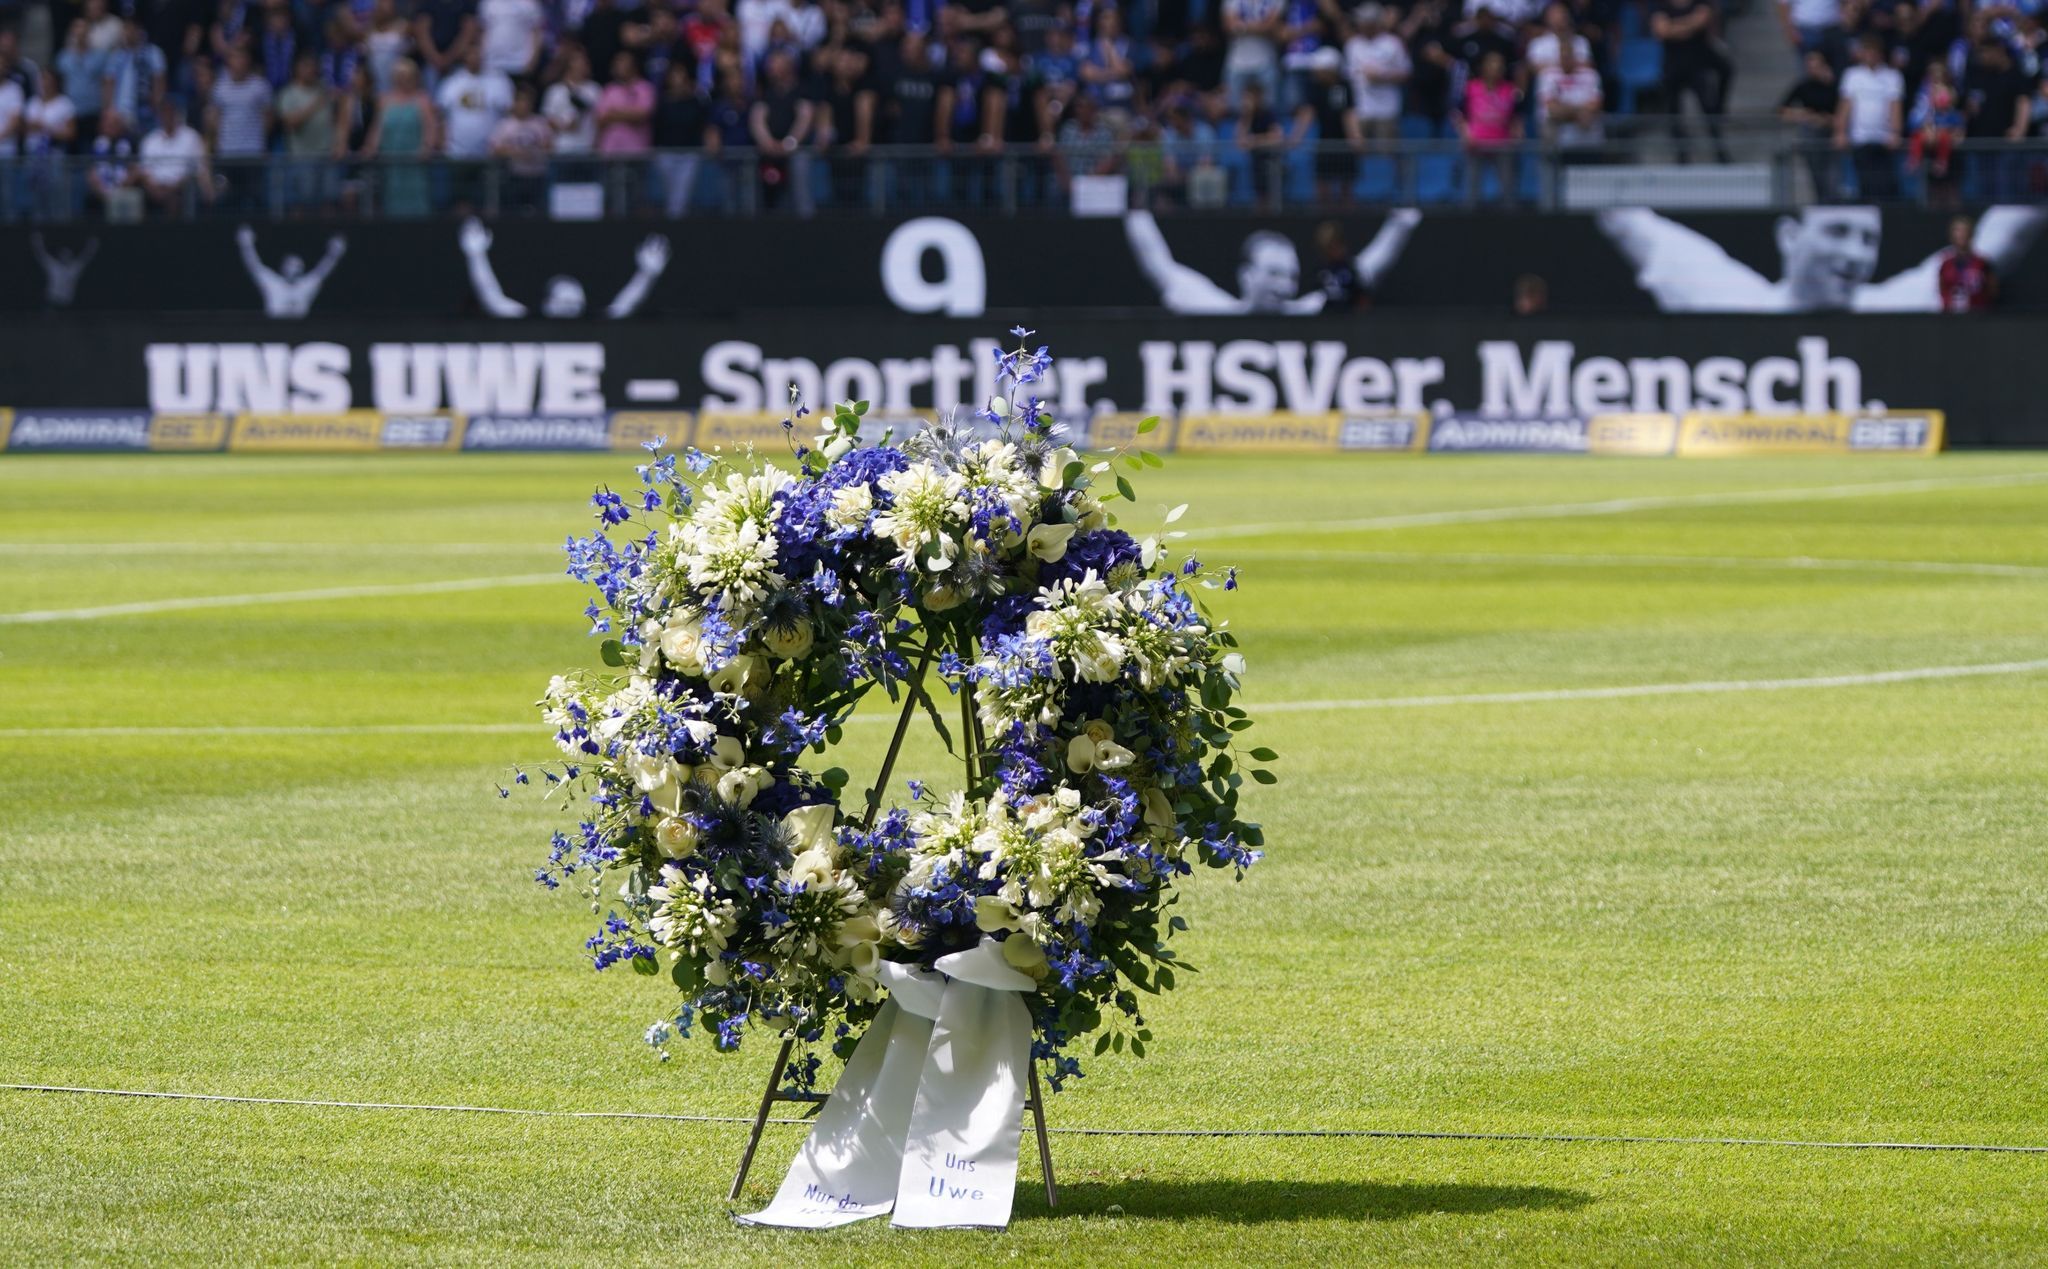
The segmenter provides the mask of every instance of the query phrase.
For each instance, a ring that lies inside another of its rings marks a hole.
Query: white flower
[[[659,641],[662,656],[679,671],[687,675],[701,676],[704,672],[701,618],[695,617],[678,617],[670,620],[661,630]]]
[[[1028,550],[1031,555],[1045,562],[1054,562],[1063,558],[1070,540],[1077,530],[1072,524],[1039,524],[1031,529],[1027,537]]]
[[[773,783],[772,777],[765,768],[758,766],[741,766],[726,772],[717,779],[717,792],[721,799],[734,806],[743,808],[751,804],[755,797]]]
[[[1063,488],[1065,483],[1065,470],[1071,464],[1079,460],[1077,453],[1071,448],[1061,447],[1048,455],[1040,468],[1039,481],[1042,487],[1048,490],[1058,490]]]
[[[830,854],[824,849],[812,849],[796,854],[787,871],[790,882],[808,889],[820,889],[832,883],[836,873]]]
[[[671,859],[682,859],[694,854],[699,843],[699,831],[687,819],[677,816],[664,817],[657,825],[655,832],[657,846],[664,857]]]
[[[625,754],[624,767],[637,789],[643,793],[650,793],[672,780],[688,778],[680,774],[680,767],[673,756],[665,753],[649,754],[632,748]]]
[[[814,638],[809,621],[799,619],[787,625],[770,625],[763,633],[763,642],[770,654],[785,660],[801,660],[812,650]]]
[[[1156,786],[1142,790],[1141,799],[1145,823],[1154,828],[1171,832],[1176,826],[1176,818],[1169,799],[1163,790]]]
[[[742,765],[745,761],[744,747],[738,738],[730,735],[719,735],[710,747],[709,765],[721,773]]]
[[[766,692],[771,674],[765,659],[754,654],[742,654],[734,658],[709,676],[709,685],[714,692],[745,696],[755,698]]]
[[[962,601],[962,595],[952,587],[944,584],[937,584],[926,590],[923,596],[923,604],[926,610],[934,613],[947,611],[958,606]]]
[[[995,895],[983,895],[977,897],[974,904],[974,917],[976,926],[981,932],[990,933],[1016,929],[1020,914],[1014,905]]]
[[[854,441],[842,433],[834,439],[826,443],[823,447],[823,452],[828,461],[836,461],[854,448]]]
[[[970,512],[964,495],[967,485],[961,474],[942,471],[930,462],[920,461],[904,470],[884,474],[879,485],[892,496],[893,506],[875,517],[872,530],[901,548],[903,562],[908,562],[922,545],[944,541],[967,524]]]
[[[824,850],[835,843],[835,809],[830,803],[819,803],[799,808],[786,814],[782,821],[783,828],[792,836],[799,851]]]
[[[833,497],[832,503],[825,516],[827,523],[837,530],[854,530],[865,526],[874,509],[872,490],[867,484],[855,484],[839,490]]]
[[[1004,960],[1012,967],[1024,973],[1039,976],[1046,972],[1049,966],[1042,948],[1032,940],[1018,933],[1004,940],[1001,946]]]

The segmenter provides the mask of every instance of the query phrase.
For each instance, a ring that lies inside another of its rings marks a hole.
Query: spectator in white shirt
[[[1224,80],[1233,109],[1238,105],[1244,85],[1251,82],[1260,83],[1267,101],[1279,101],[1280,82],[1279,40],[1284,28],[1286,7],[1282,0],[1222,0],[1223,29],[1228,40],[1224,68]]]
[[[265,78],[254,73],[251,56],[246,46],[236,45],[227,56],[227,75],[214,82],[210,99],[214,154],[224,158],[243,158],[265,154],[271,113],[272,91]]]
[[[1789,44],[1802,54],[1816,52],[1833,53],[1832,47],[1839,36],[1842,24],[1842,0],[1778,0],[1777,7],[1781,25]]]
[[[1580,149],[1599,145],[1604,139],[1602,116],[1604,96],[1598,71],[1580,60],[1578,50],[1570,40],[1559,44],[1557,63],[1537,76],[1537,89],[1540,117],[1546,138],[1563,150]]]
[[[1413,67],[1404,42],[1392,30],[1391,14],[1379,3],[1369,3],[1356,10],[1357,31],[1346,44],[1344,52],[1346,73],[1351,83],[1354,112],[1359,121],[1362,135],[1369,140],[1390,140],[1397,134],[1404,88]]]
[[[602,91],[592,79],[588,56],[580,49],[572,49],[565,60],[563,78],[548,87],[542,103],[542,114],[555,130],[554,153],[572,155],[589,154],[594,150],[597,131],[596,110]]]
[[[482,50],[473,45],[466,52],[460,68],[443,78],[434,97],[444,120],[445,152],[453,159],[477,159],[489,155],[491,137],[501,119],[512,110],[513,84],[505,73],[485,67]]]
[[[1867,200],[1890,198],[1897,193],[1896,150],[1900,141],[1905,81],[1899,71],[1885,63],[1882,37],[1873,34],[1864,36],[1857,46],[1857,62],[1843,73],[1839,86],[1840,98],[1835,121],[1835,146],[1850,152],[1861,197]]]
[[[77,109],[65,92],[61,75],[53,69],[45,71],[39,80],[38,95],[25,104],[22,123],[22,150],[29,156],[63,155],[71,146],[77,133]]]
[[[1544,6],[1544,0],[1465,0],[1464,13],[1468,19],[1476,18],[1481,10],[1490,10],[1507,26],[1518,29],[1534,25]]]
[[[157,128],[142,139],[140,146],[139,183],[152,206],[173,211],[181,210],[186,191],[192,188],[203,203],[212,201],[213,186],[204,139],[185,123],[182,106],[176,97],[166,97],[159,106]]]
[[[537,66],[541,49],[545,14],[538,0],[480,0],[478,10],[483,68],[510,76],[526,76]]]
[[[749,65],[757,64],[768,48],[774,26],[779,21],[794,29],[795,11],[789,0],[739,0],[733,11],[738,26],[741,51]]]
[[[1590,67],[1592,60],[1591,44],[1574,29],[1571,8],[1561,0],[1554,0],[1543,11],[1543,31],[1529,40],[1523,59],[1523,65],[1528,75],[1537,76],[1556,67],[1560,60],[1560,48],[1567,43],[1572,46],[1581,65]]]

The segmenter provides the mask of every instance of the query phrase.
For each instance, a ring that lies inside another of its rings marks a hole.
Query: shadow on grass
[[[1595,1201],[1583,1192],[1538,1186],[1302,1180],[1178,1181],[1143,1178],[1080,1181],[1060,1187],[1058,1211],[1047,1213],[1041,1193],[1020,1178],[1018,1219],[1033,1220],[1051,1217],[1119,1215],[1142,1219],[1206,1219],[1242,1224],[1309,1219],[1391,1221],[1438,1213],[1472,1215],[1515,1210],[1573,1210]]]

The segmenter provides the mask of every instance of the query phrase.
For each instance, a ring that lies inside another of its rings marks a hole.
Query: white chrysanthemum
[[[729,617],[739,623],[750,617],[770,589],[783,581],[775,571],[779,546],[773,534],[749,519],[730,532],[693,531],[686,540],[686,552],[679,561],[686,570],[689,581],[700,594],[717,598]]]
[[[830,526],[838,530],[855,530],[865,527],[874,510],[873,492],[869,485],[862,483],[848,486],[836,492],[824,518]]]
[[[901,471],[886,473],[881,479],[881,487],[893,497],[893,507],[874,517],[873,532],[894,542],[901,549],[903,562],[909,563],[923,546],[938,544],[942,561],[953,558],[955,538],[968,524],[970,512],[964,493],[967,486],[959,474],[946,472],[928,462],[919,462]]]
[[[729,474],[723,486],[708,485],[700,492],[697,506],[691,517],[690,526],[694,532],[713,536],[736,533],[747,523],[763,531],[772,528],[776,514],[775,494],[793,484],[793,477],[771,466],[751,475]]]

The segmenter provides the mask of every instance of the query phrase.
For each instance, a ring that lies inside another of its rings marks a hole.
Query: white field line
[[[2048,659],[1955,666],[1920,667],[1866,673],[1797,678],[1681,682],[1585,688],[1396,697],[1259,702],[1251,707],[1258,713],[1291,713],[1600,700],[1660,696],[1843,688],[1950,679],[2024,674],[2048,671]],[[540,733],[538,720],[532,723],[378,724],[322,726],[275,725],[50,727],[0,729],[0,740],[46,738],[425,735]],[[880,715],[864,715],[848,720],[850,725],[891,721]]]
[[[1712,694],[1841,688],[1972,677],[2011,675],[2048,671],[2048,658],[2025,661],[1953,666],[1920,667],[1878,672],[1797,678],[1684,682],[1603,687],[1377,698],[1266,702],[1249,706],[1256,712],[1308,712],[1617,699],[1672,695]]]
[[[1306,531],[1327,533],[1366,531],[1442,525],[1599,516],[1685,507],[1711,507],[1826,500],[1953,489],[2030,484],[2048,481],[2048,471],[1976,477],[1933,478],[1914,480],[1781,489],[1631,497],[1590,502],[1456,509],[1344,520],[1274,522],[1190,530],[1187,539],[1207,541]]]
[[[542,573],[394,584],[364,585],[226,595],[180,597],[78,608],[0,613],[0,624],[36,624],[201,609],[362,598],[450,593],[562,583],[567,579],[563,573]]]
[[[1755,569],[1797,571],[1888,572],[2016,578],[2048,578],[2048,566],[1952,561],[1926,561],[1809,557],[1686,556],[1682,555],[1486,552],[1399,552],[1327,550],[1256,549],[1232,551],[1229,559],[1332,561],[1354,560],[1363,563],[1594,567],[1609,568],[1668,568]]]
[[[1049,1132],[1078,1136],[1123,1137],[1292,1138],[1469,1140],[1497,1142],[1772,1147],[1855,1150],[2048,1153],[2048,1145],[1960,1142],[1711,1137],[1663,1137],[1637,1134],[1603,1135],[1580,1133],[1511,1133],[1452,1129],[1119,1127],[1103,1128],[1054,1126]],[[562,1110],[451,1103],[390,1103],[0,1082],[0,1090],[49,1095],[74,1095],[275,1107],[423,1113],[455,1113],[540,1118],[630,1120],[708,1124],[741,1124],[753,1122],[746,1117],[642,1111]],[[779,1125],[804,1125],[809,1120],[775,1117],[767,1122]]]

